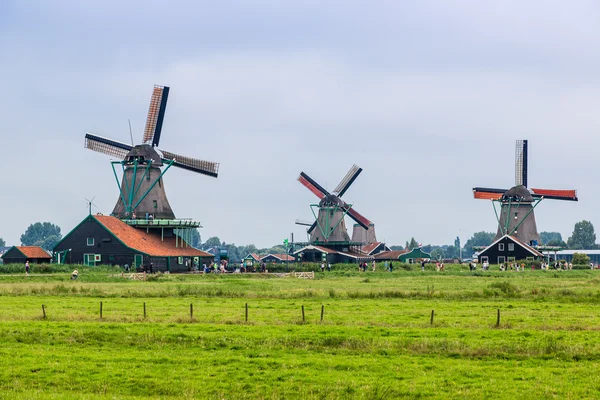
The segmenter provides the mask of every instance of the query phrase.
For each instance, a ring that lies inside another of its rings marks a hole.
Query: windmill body
[[[91,150],[112,156],[118,160],[111,162],[116,181],[119,188],[119,197],[113,210],[112,214],[120,219],[129,221],[136,220],[135,225],[144,225],[141,220],[151,221],[150,227],[157,225],[155,221],[164,220],[175,220],[175,215],[168,200],[165,189],[163,177],[170,168],[174,167],[217,178],[219,163],[205,161],[177,154],[159,149],[159,145],[169,91],[169,87],[155,86],[152,95],[146,124],[141,145],[132,145],[89,133],[85,134],[85,147]],[[176,228],[180,225],[175,221],[161,225]],[[188,227],[198,227],[199,223],[190,224],[188,220],[184,225]]]
[[[574,201],[578,200],[575,190],[561,190],[528,188],[528,140],[518,140],[516,146],[515,181],[516,185],[509,189],[487,188],[479,187],[473,188],[474,198],[492,200],[498,223],[497,233],[494,242],[505,235],[509,235],[528,245],[537,245],[541,242],[535,218],[534,210],[543,199]],[[496,207],[497,202],[500,206],[499,215]]]

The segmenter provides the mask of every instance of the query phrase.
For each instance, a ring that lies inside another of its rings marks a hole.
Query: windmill
[[[473,188],[474,198],[492,200],[498,224],[498,229],[495,240],[507,234],[517,238],[526,244],[535,245],[540,241],[534,214],[535,207],[544,199],[572,201],[578,201],[576,190],[560,190],[528,188],[528,140],[518,140],[516,144],[515,159],[515,186],[508,190],[504,189],[488,188],[477,187]],[[500,204],[500,217],[497,213],[496,203]]]
[[[174,219],[175,217],[166,195],[162,178],[170,167],[176,167],[217,178],[218,174],[219,163],[204,161],[162,150],[158,148],[160,140],[169,91],[169,87],[154,85],[145,128],[141,144],[131,145],[89,133],[85,134],[85,148],[114,157],[120,160],[111,162],[116,181],[119,188],[120,194],[112,214],[120,219],[135,219],[135,216],[157,219]],[[122,169],[122,178],[120,182],[115,166],[120,164]]]
[[[301,183],[320,199],[319,204],[311,204],[311,210],[316,221],[308,228],[311,243],[320,244],[346,244],[350,243],[350,238],[343,218],[347,215],[351,218],[361,227],[366,230],[375,229],[370,221],[355,210],[352,205],[345,202],[341,198],[362,171],[358,166],[354,165],[349,171],[332,193],[330,193],[302,171],[297,180]],[[300,225],[307,225],[301,221],[296,221]],[[318,213],[314,213],[316,208]]]

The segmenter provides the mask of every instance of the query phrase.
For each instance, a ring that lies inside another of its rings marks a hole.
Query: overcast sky
[[[294,225],[295,218],[312,219],[309,205],[317,199],[295,179],[302,170],[331,191],[354,163],[365,169],[343,198],[376,224],[377,238],[391,244],[402,244],[412,236],[424,244],[451,244],[458,234],[464,243],[475,231],[496,231],[496,221],[490,201],[473,200],[473,186],[509,187],[514,184],[514,140],[529,139],[529,181],[531,188],[578,189],[579,203],[546,200],[535,210],[539,231],[560,231],[566,240],[576,222],[586,218],[600,228],[597,203],[600,193],[597,176],[600,144],[600,3],[593,1],[304,1],[80,1],[0,0],[0,66],[1,204],[3,212],[0,234],[9,244],[19,244],[19,237],[32,222],[47,221],[60,225],[64,235],[88,214],[85,198],[95,197],[95,212],[111,213],[119,195],[108,157],[83,148],[85,131],[129,142],[128,118],[132,124],[135,140],[140,142],[153,84],[171,86],[160,148],[222,164],[217,179],[173,168],[165,176],[165,187],[176,216],[201,220],[203,240],[214,235],[229,243],[272,246],[295,232],[296,240],[306,237],[304,228]]]

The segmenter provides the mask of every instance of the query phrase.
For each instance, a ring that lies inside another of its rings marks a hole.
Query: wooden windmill
[[[139,218],[166,219],[174,219],[175,217],[167,198],[162,178],[170,167],[176,167],[217,178],[218,174],[219,163],[205,161],[158,149],[165,113],[169,91],[169,87],[155,85],[152,95],[145,128],[141,145],[131,145],[89,133],[85,134],[85,147],[91,150],[118,158],[120,160],[112,162],[113,171],[119,188],[120,194],[112,214],[120,219],[131,219],[136,213]],[[115,166],[121,165],[123,175],[120,183]]]
[[[576,190],[560,190],[528,188],[528,140],[518,140],[516,144],[515,186],[510,189],[485,188],[479,187],[473,188],[474,198],[492,200],[498,224],[498,230],[495,240],[507,234],[514,237],[527,244],[532,245],[537,245],[540,241],[534,214],[535,207],[544,199],[578,201]],[[496,208],[496,203],[500,203],[500,216]]]
[[[297,180],[301,183],[320,199],[319,204],[311,204],[311,210],[316,221],[307,229],[310,236],[310,242],[314,244],[350,244],[350,238],[343,218],[347,215],[351,218],[361,227],[366,230],[375,229],[370,221],[355,210],[352,205],[347,203],[341,198],[362,171],[358,166],[354,165],[349,171],[332,193],[330,193],[302,171]]]

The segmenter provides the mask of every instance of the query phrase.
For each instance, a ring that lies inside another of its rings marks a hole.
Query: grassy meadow
[[[68,273],[0,275],[0,399],[131,399],[154,398],[274,399],[517,398],[600,398],[600,310],[600,271],[467,272],[464,267],[452,266],[445,273],[400,270],[361,273],[351,270],[317,273],[314,280],[248,274],[208,275],[160,275],[143,282],[124,279],[109,270],[83,270],[78,281],[70,281]],[[244,317],[248,303],[248,322]]]

